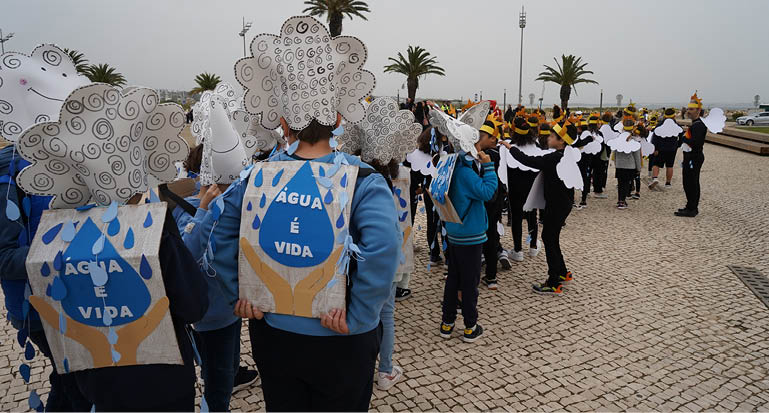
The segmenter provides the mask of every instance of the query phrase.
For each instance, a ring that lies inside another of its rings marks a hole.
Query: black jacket
[[[694,120],[686,133],[682,135],[681,142],[689,145],[692,149],[689,155],[701,155],[703,152],[703,148],[708,130],[707,128],[700,118]]]
[[[184,365],[172,365],[158,364],[100,368],[74,372],[79,387],[84,396],[95,404],[97,411],[127,411],[160,410],[156,406],[162,406],[191,394],[194,402],[195,385],[194,352],[185,325],[200,321],[208,308],[207,284],[196,261],[183,243],[176,224],[170,212],[167,212],[160,244],[159,257],[162,274],[175,334],[184,363]]]
[[[563,156],[563,150],[558,150],[542,156],[530,156],[525,154],[515,147],[511,147],[510,152],[513,157],[523,164],[529,167],[538,169],[543,173],[544,183],[544,197],[546,202],[545,213],[564,213],[568,214],[572,207],[574,202],[574,190],[566,187],[563,182],[558,176],[556,168],[558,164]]]

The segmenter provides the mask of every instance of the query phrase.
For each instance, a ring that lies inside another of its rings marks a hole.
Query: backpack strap
[[[162,184],[157,187],[161,193],[175,202],[177,206],[181,207],[185,212],[194,217],[197,211],[197,209],[183,198],[178,195],[172,191],[168,188],[167,184]]]

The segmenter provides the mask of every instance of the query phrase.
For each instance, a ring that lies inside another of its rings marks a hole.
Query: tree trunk
[[[561,85],[560,93],[561,103],[561,107],[564,113],[565,113],[568,107],[568,102],[570,98],[571,89],[571,85],[565,84],[567,85]]]
[[[343,15],[340,13],[333,13],[329,15],[329,24],[330,36],[335,37],[341,35],[342,29],[342,25]]]
[[[411,102],[415,102],[416,90],[417,92],[418,86],[418,79],[416,78],[407,78],[408,97],[413,101]]]

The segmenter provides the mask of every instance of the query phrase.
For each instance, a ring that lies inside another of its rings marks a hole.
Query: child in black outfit
[[[510,147],[510,153],[516,160],[529,167],[539,169],[543,175],[544,181],[544,189],[545,207],[543,215],[543,225],[542,238],[544,242],[548,266],[548,279],[543,283],[533,285],[533,289],[536,293],[562,295],[562,283],[572,281],[572,274],[567,270],[561,250],[559,241],[561,229],[570,213],[574,202],[574,190],[567,188],[559,176],[556,168],[563,157],[566,146],[574,143],[577,137],[577,129],[567,121],[559,124],[554,125],[547,141],[548,147],[556,150],[543,156],[528,156],[515,147]]]

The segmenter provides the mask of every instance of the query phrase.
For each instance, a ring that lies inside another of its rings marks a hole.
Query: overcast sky
[[[405,80],[405,76],[381,72],[388,58],[412,45],[422,46],[436,56],[447,77],[430,76],[421,81],[418,97],[469,98],[483,90],[483,98],[503,101],[503,89],[507,88],[507,103],[517,101],[520,43],[518,15],[523,3],[529,19],[524,35],[523,94],[526,105],[529,93],[541,94],[543,84],[534,80],[545,64],[554,64],[553,57],[566,53],[582,56],[600,85],[579,85],[572,102],[598,104],[600,91],[604,90],[604,105],[614,105],[618,92],[640,104],[685,103],[696,88],[705,103],[749,103],[757,93],[769,102],[769,0],[754,0],[534,1],[508,0],[369,0],[368,21],[345,19],[343,33],[360,37],[370,50],[367,66],[377,77],[376,95],[395,95]],[[6,45],[6,49],[29,53],[36,44],[50,42],[81,51],[94,63],[105,62],[117,67],[132,85],[188,90],[194,87],[193,76],[206,70],[217,74],[234,85],[233,64],[243,53],[242,38],[238,36],[243,16],[254,23],[247,39],[261,33],[278,33],[285,18],[302,13],[303,0],[120,0],[1,0],[0,5],[0,30],[17,33]],[[546,84],[544,98],[545,105],[558,101],[558,85]]]

